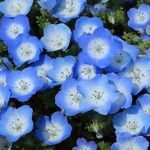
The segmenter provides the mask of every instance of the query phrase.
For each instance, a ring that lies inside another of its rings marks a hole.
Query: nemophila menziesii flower
[[[150,94],[145,94],[143,95],[142,95],[138,98],[137,103],[141,108],[143,112],[149,116],[150,116]]]
[[[145,88],[149,87],[150,85],[150,72],[149,68],[150,64],[150,59],[146,58],[138,58],[136,62],[131,64],[128,68],[119,73],[121,75],[132,79],[133,84],[133,88],[132,93],[135,95],[139,93],[139,92]]]
[[[128,12],[129,22],[128,20],[128,25],[136,30],[140,28],[145,28],[150,22],[150,5],[142,4],[137,8],[139,9],[133,8],[131,8]]]
[[[66,117],[61,114],[60,112],[56,112],[52,114],[51,117],[47,116],[39,117],[36,124],[37,126],[37,128],[35,132],[36,137],[38,138],[46,144],[50,145],[54,145],[59,143],[63,141],[68,138],[71,134],[72,128],[70,124],[68,122]]]
[[[58,24],[53,24],[47,25],[44,29],[44,35],[41,39],[42,43],[44,44],[44,48],[49,52],[51,52],[61,50],[65,51],[68,47],[70,42],[71,37],[71,33],[72,34],[70,29],[69,28],[69,27],[62,23]]]
[[[9,75],[9,71],[7,70],[1,70],[0,73],[0,86],[2,86],[6,87],[7,85],[7,76]]]
[[[38,3],[43,9],[48,9],[46,10],[51,11],[57,6],[55,5],[59,4],[59,0],[39,0]]]
[[[146,33],[146,34],[150,36],[150,22],[146,27],[145,31]]]
[[[110,65],[111,61],[114,57],[122,48],[122,43],[119,41],[111,38],[111,34],[110,33],[107,29],[103,28],[98,28],[92,33],[94,34],[85,34],[78,39],[78,43],[80,47],[83,51],[82,55],[82,59],[87,63],[90,63],[95,65],[101,68],[104,68]]]
[[[17,67],[19,67],[23,64],[27,62],[29,64],[38,60],[39,58],[40,53],[43,51],[43,45],[41,41],[36,37],[32,36],[24,36],[20,37],[17,41],[17,43],[8,47],[8,51],[10,55],[13,59],[14,62]]]
[[[92,34],[95,30],[96,29],[100,27],[103,27],[103,22],[99,19],[101,18],[96,17],[92,17],[92,18],[86,16],[82,16],[78,19],[77,20],[75,24],[75,30],[73,32],[73,36],[76,41],[77,41],[77,39],[81,36],[86,33],[88,33]]]
[[[132,102],[132,97],[131,92],[132,94],[132,88],[133,88],[131,79],[124,77],[118,75],[113,73],[111,73],[107,74],[107,75],[109,79],[116,87],[116,88],[119,92],[119,97],[115,100],[113,101],[111,106],[110,113],[115,113],[121,108],[129,108],[131,106]]]
[[[18,37],[22,35],[23,36],[28,34],[30,29],[29,21],[27,17],[23,15],[19,15],[13,18],[11,18],[3,17],[1,22],[0,25],[0,39],[4,41],[6,45],[12,45],[12,42],[15,43]]]
[[[4,87],[0,85],[0,111],[7,106],[10,96],[10,92],[8,88],[6,87]]]
[[[119,134],[121,135],[117,136],[117,140],[116,142],[112,144],[111,149],[112,150],[148,150],[149,143],[146,138],[145,138],[142,136],[132,136],[128,134]]]
[[[37,74],[37,76],[41,78],[43,82],[43,89],[47,89],[52,87],[54,86],[53,81],[49,78],[48,77],[48,73],[52,68],[52,59],[47,55],[41,55],[39,59],[39,61],[38,61],[34,64],[33,65],[33,66],[36,70]]]
[[[123,46],[121,51],[117,53],[113,59],[112,59],[111,63],[107,68],[108,71],[114,72],[118,72],[128,67],[131,63],[136,61],[139,53],[139,49],[134,45],[131,45],[117,37],[115,38],[118,39],[120,41],[121,41]]]
[[[119,94],[117,90],[113,84],[109,83],[108,77],[105,75],[97,75],[94,79],[90,80],[81,80],[79,83],[78,88],[79,92],[83,95],[83,97],[86,101],[89,107],[90,107],[95,111],[101,114],[106,115],[108,114],[111,108],[112,101],[116,100],[118,98]]]
[[[73,68],[76,62],[75,57],[71,56],[65,56],[67,57],[62,58],[64,57],[58,57],[52,60],[52,68],[48,73],[48,77],[53,80],[55,84],[60,84],[64,82],[69,76],[72,76],[73,72]]]
[[[86,111],[90,109],[90,105],[89,107],[88,104],[86,100],[82,95],[78,89],[78,87],[79,81],[72,78],[68,78],[63,84],[62,83],[61,90],[57,93],[55,97],[55,101],[56,105],[62,109],[63,110],[64,110],[66,115],[68,116],[72,116],[77,114],[83,111]]]
[[[33,0],[6,0],[2,2],[0,2],[0,12],[1,12],[7,17],[14,17],[18,15],[27,15],[29,12],[33,3]]]
[[[61,0],[57,6],[54,10],[53,14],[52,14],[55,18],[59,18],[59,20],[63,22],[67,22],[74,18],[77,18],[84,9],[85,5],[87,1],[88,0]]]
[[[72,150],[97,150],[97,146],[95,142],[93,141],[89,141],[89,143],[86,139],[82,138],[78,138],[76,144],[78,145],[74,147],[73,146]]]
[[[92,78],[96,77],[97,74],[100,73],[100,68],[99,70],[96,66],[82,62],[83,61],[78,61],[75,66],[74,69],[74,77],[78,79],[89,80],[90,79],[94,79]]]
[[[18,100],[22,102],[29,100],[32,96],[32,95],[37,94],[35,93],[43,87],[43,83],[39,77],[37,76],[36,71],[34,68],[29,67],[21,71],[15,70],[14,70],[10,72],[8,77],[7,78],[7,83],[12,95],[11,96],[12,98],[16,98]]]
[[[17,141],[20,138],[28,133],[32,131],[33,127],[32,115],[33,111],[32,108],[26,105],[22,106],[17,109],[12,107],[8,107],[8,109],[1,115],[0,120],[0,127],[1,125],[0,131],[0,135],[5,136],[8,141],[13,142]]]
[[[150,117],[145,114],[140,108],[139,106],[135,105],[131,106],[130,108],[126,109],[122,112],[115,115],[113,119],[113,123],[115,130],[116,128],[116,133],[126,133],[132,135],[139,135],[141,133],[147,133],[147,131],[150,126]]]

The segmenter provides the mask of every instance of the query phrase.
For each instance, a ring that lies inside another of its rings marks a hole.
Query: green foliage
[[[5,53],[7,52],[7,48],[5,44],[0,40],[0,56],[1,56]]]
[[[103,142],[99,142],[98,145],[99,150],[110,150],[111,144],[112,143],[108,142],[102,141]]]

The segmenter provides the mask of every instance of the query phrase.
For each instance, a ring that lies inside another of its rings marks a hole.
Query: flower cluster
[[[37,138],[48,145],[55,145],[60,143],[70,137],[74,129],[70,119],[79,114],[83,114],[89,112],[95,112],[100,115],[109,115],[113,117],[112,121],[116,137],[116,142],[111,145],[111,150],[123,150],[136,149],[134,150],[148,149],[149,143],[146,137],[150,135],[150,50],[146,54],[141,52],[137,46],[124,40],[107,29],[101,18],[95,15],[104,9],[100,5],[105,7],[105,3],[109,3],[109,0],[102,0],[101,3],[92,6],[87,4],[87,0],[39,0],[38,3],[41,8],[46,10],[57,22],[48,24],[44,27],[42,35],[40,37],[32,34],[31,21],[27,15],[30,11],[33,4],[33,0],[6,0],[0,3],[0,11],[3,15],[0,24],[0,38],[7,47],[8,57],[2,57],[2,64],[5,66],[0,69],[0,135],[6,138],[10,142],[15,142],[33,130],[34,124],[36,118],[35,129],[34,133]],[[29,106],[30,103],[25,104],[36,95],[46,90],[49,91],[54,88],[58,88],[54,100],[57,110],[52,114],[46,114],[33,119],[33,109]],[[142,37],[150,38],[150,5],[146,4],[142,4],[137,8],[131,8],[127,13],[129,18],[128,25],[136,31],[140,31]],[[79,137],[76,142],[77,146],[73,146],[72,150],[96,150],[97,146],[96,142],[87,140]],[[76,56],[66,53],[72,49],[71,45],[76,45],[80,50]],[[86,6],[93,16],[90,17],[83,13]],[[65,56],[51,57],[55,53],[65,53]],[[19,107],[11,104],[12,99],[20,103]],[[70,25],[70,21],[74,22],[74,28]],[[26,105],[20,106],[22,104]]]

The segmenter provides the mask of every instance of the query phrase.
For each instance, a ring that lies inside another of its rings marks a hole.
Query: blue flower
[[[121,51],[117,53],[113,59],[112,60],[110,66],[107,67],[107,70],[111,72],[118,72],[128,67],[133,62],[135,62],[138,56],[139,52],[138,48],[134,45],[131,45],[117,37],[114,38],[117,39],[122,42],[123,47]]]
[[[27,15],[29,12],[33,3],[33,0],[6,0],[2,2],[0,2],[0,12],[1,12],[7,17],[14,17],[18,15]]]
[[[119,73],[121,75],[132,79],[133,85],[133,89],[132,93],[135,95],[139,93],[139,92],[145,88],[150,87],[150,72],[149,68],[150,64],[150,59],[146,58],[138,58],[136,62],[131,64],[128,68],[123,71]]]
[[[32,131],[33,125],[32,116],[33,110],[29,106],[25,105],[21,107],[20,107],[17,109],[12,107],[8,107],[8,109],[1,115],[0,120],[0,135],[1,135],[7,138],[8,141],[13,142],[17,141],[20,138],[28,133]]]
[[[30,29],[29,21],[27,17],[23,15],[19,15],[14,18],[11,18],[3,17],[0,25],[0,39],[3,40],[6,45],[11,45],[11,44],[16,42],[16,38],[17,40],[20,35],[22,35],[23,36],[28,34]]]
[[[77,142],[77,146],[73,147],[72,150],[83,150],[81,149],[86,150],[97,150],[97,146],[95,142],[93,141],[91,141],[87,142],[87,140],[83,138],[78,138],[76,144]]]
[[[23,36],[19,38],[17,43],[14,45],[8,47],[8,51],[10,55],[13,59],[14,62],[17,67],[19,67],[23,64],[27,62],[29,64],[38,60],[39,58],[40,53],[43,51],[43,46],[40,40],[37,39],[37,37],[31,36]]]
[[[67,79],[63,84],[62,83],[61,90],[56,94],[55,101],[56,105],[62,109],[63,110],[64,110],[66,115],[68,116],[72,116],[77,114],[83,111],[85,111],[90,108],[89,107],[87,102],[79,91],[78,89],[79,81],[72,78]]]
[[[150,120],[149,116],[148,116],[141,110],[139,106],[135,105],[134,105],[120,113],[116,114],[113,119],[113,123],[115,130],[116,128],[116,133],[126,133],[132,135],[137,135],[141,133],[147,133],[147,131],[150,126]]]
[[[83,16],[78,19],[77,20],[75,24],[75,30],[73,32],[73,36],[76,42],[78,38],[84,34],[87,33],[93,34],[93,33],[95,30],[96,29],[100,27],[103,27],[103,23],[98,17],[94,17],[90,18],[86,16]]]
[[[32,95],[37,94],[35,93],[43,87],[43,86],[42,82],[38,76],[37,78],[36,71],[34,68],[28,67],[30,68],[27,68],[21,71],[15,70],[14,70],[10,72],[8,77],[7,78],[7,82],[8,86],[11,91],[12,97],[17,99],[18,100],[22,102],[27,101],[31,98]]]
[[[61,0],[59,4],[54,11],[52,15],[56,18],[60,18],[58,19],[63,22],[67,22],[74,18],[77,18],[84,9],[85,5],[87,1],[88,0]]]
[[[83,62],[78,60],[77,64],[75,65],[74,72],[74,77],[79,79],[88,80],[95,78],[98,73],[100,73],[100,68],[99,70],[96,66],[89,64]]]
[[[53,81],[49,78],[48,77],[48,73],[52,68],[52,59],[47,55],[41,55],[39,61],[38,61],[32,66],[36,69],[37,75],[37,76],[41,78],[43,82],[43,87],[44,91],[46,89],[52,88],[54,85]]]
[[[111,82],[113,82],[113,83],[116,87],[119,92],[119,97],[114,101],[113,101],[111,106],[110,113],[115,113],[121,108],[129,108],[131,106],[132,102],[132,97],[131,92],[132,94],[132,88],[133,88],[131,79],[117,75],[113,73],[111,73],[107,74],[108,77]]]
[[[10,92],[8,88],[1,86],[0,87],[0,111],[7,106],[7,105],[9,101],[10,96]]]
[[[148,150],[149,143],[146,138],[145,138],[142,136],[134,136],[134,137],[128,134],[119,134],[121,135],[117,136],[117,143],[116,141],[113,145],[112,143],[111,150],[124,150],[122,149],[127,150],[127,149],[130,150],[128,149],[132,150],[130,149],[137,150]]]
[[[36,137],[38,138],[46,144],[50,145],[54,145],[60,143],[66,139],[71,135],[72,128],[70,124],[68,122],[66,117],[64,116],[59,112],[54,112],[51,117],[47,116],[39,117],[36,124],[38,128],[35,132]]]
[[[41,39],[42,43],[43,41],[44,47],[48,52],[51,52],[61,50],[65,51],[68,47],[70,42],[71,34],[72,34],[70,29],[69,28],[69,27],[64,24],[60,23],[61,24],[53,24],[47,25],[44,29],[44,35]]]
[[[94,79],[90,80],[83,80],[79,82],[78,88],[79,92],[83,95],[83,97],[86,101],[90,109],[92,108],[92,109],[101,114],[106,115],[109,113],[111,106],[112,101],[113,101],[117,99],[119,95],[117,91],[117,90],[114,85],[110,84],[107,76],[105,75],[97,75]]]
[[[39,0],[38,3],[43,9],[47,9],[48,11],[52,11],[56,6],[59,2],[59,0]]]
[[[7,76],[9,75],[9,71],[7,70],[1,70],[0,73],[0,86],[2,86],[6,87],[7,85]]]
[[[150,6],[145,4],[141,4],[138,8],[139,9],[133,8],[131,8],[128,12],[129,21],[128,22],[128,26],[129,26],[135,29],[136,30],[140,28],[145,28],[150,22]]]
[[[78,42],[81,49],[82,47],[83,52],[82,54],[82,58],[86,63],[90,63],[95,65],[101,68],[104,68],[110,65],[111,61],[118,52],[122,49],[122,45],[120,41],[116,40],[111,38],[111,34],[110,33],[107,29],[103,28],[97,28],[92,35],[90,34],[85,34],[78,39]]]
[[[67,56],[63,58],[62,57],[58,57],[58,58],[52,60],[52,68],[48,73],[48,77],[53,80],[55,84],[60,84],[64,82],[69,76],[72,76],[73,72],[73,68],[76,62],[75,58],[72,56]]]
[[[143,112],[149,116],[150,116],[150,94],[145,94],[143,95],[142,95],[138,98],[137,103],[141,108]]]

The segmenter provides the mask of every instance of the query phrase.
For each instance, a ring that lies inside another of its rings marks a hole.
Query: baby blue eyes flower
[[[64,82],[68,77],[72,76],[73,72],[73,68],[76,62],[75,58],[72,56],[67,56],[63,58],[62,57],[58,57],[58,58],[52,60],[52,68],[48,73],[48,77],[53,80],[55,84],[60,84]]]
[[[28,68],[27,68],[21,71],[15,70],[10,72],[8,78],[7,76],[7,81],[9,89],[11,90],[11,95],[12,93],[11,97],[13,98],[17,98],[16,99],[22,102],[27,101],[33,96],[31,95],[37,94],[35,93],[43,87],[43,86],[42,82],[38,76],[37,76],[36,72],[37,71],[30,67]]]
[[[103,23],[98,17],[94,17],[90,18],[85,16],[83,16],[78,19],[77,20],[75,24],[75,30],[73,32],[73,36],[76,42],[77,40],[80,36],[81,36],[86,33],[88,33],[92,34],[95,30],[96,29],[100,27],[103,27]]]
[[[62,109],[63,110],[64,110],[66,115],[70,116],[75,115],[83,111],[87,111],[86,110],[88,107],[87,101],[85,100],[83,96],[78,89],[79,81],[76,80],[72,78],[67,79],[64,83],[63,83],[61,87],[61,91],[60,91],[56,94],[55,101],[56,105]]]
[[[140,28],[145,28],[150,22],[150,6],[145,4],[141,4],[138,8],[139,9],[133,8],[132,8],[128,11],[128,15],[129,19],[128,25],[136,30]]]
[[[53,13],[53,15],[55,18],[59,18],[59,20],[63,22],[67,22],[74,18],[77,18],[84,9],[85,5],[87,1],[88,0],[61,0],[59,4],[55,9]]]
[[[144,113],[149,116],[150,116],[150,94],[145,94],[143,95],[142,95],[138,98],[137,103],[137,105],[138,103]]]
[[[77,142],[77,146],[73,147],[72,150],[97,150],[97,146],[95,142],[93,141],[89,141],[89,143],[86,139],[82,138],[78,138],[76,144]]]
[[[63,141],[68,138],[71,134],[72,128],[70,124],[68,122],[66,117],[62,114],[59,112],[55,112],[51,117],[47,116],[45,116],[38,118],[37,123],[37,128],[35,132],[36,137],[38,138],[46,144],[50,145],[54,145],[59,143]]]
[[[0,122],[0,127],[1,125],[0,131],[0,135],[5,136],[8,141],[13,142],[17,141],[20,138],[28,133],[32,131],[33,125],[32,116],[33,110],[29,106],[25,105],[21,107],[20,107],[17,109],[12,107],[8,107],[8,109],[1,115]]]
[[[55,7],[59,1],[60,0],[39,0],[38,3],[43,9],[47,9],[48,11],[52,11]]]
[[[117,137],[117,141],[113,144],[112,143],[111,150],[133,150],[131,149],[136,150],[148,150],[149,144],[149,143],[146,138],[145,138],[142,136],[134,136],[134,137],[130,135],[126,134],[122,134]]]
[[[111,61],[118,52],[122,49],[122,45],[120,41],[112,39],[111,36],[110,32],[107,29],[103,28],[98,28],[92,33],[94,34],[85,34],[78,39],[78,42],[81,49],[82,47],[83,52],[82,55],[82,59],[87,63],[89,63],[97,66],[100,68],[104,68],[110,65]]]
[[[18,15],[27,15],[29,12],[33,3],[33,0],[6,0],[2,2],[0,2],[0,12],[1,12],[7,17],[14,17]]]
[[[116,128],[116,133],[127,133],[131,135],[137,135],[141,133],[147,133],[148,129],[150,126],[150,120],[149,116],[148,116],[141,110],[139,106],[134,105],[120,113],[116,114],[113,119],[113,123],[115,130]]]
[[[79,92],[83,95],[83,97],[86,101],[89,107],[89,110],[92,109],[97,112],[101,114],[106,115],[109,113],[111,106],[112,101],[116,100],[117,99],[119,95],[115,87],[115,86],[110,83],[109,82],[108,77],[105,75],[99,75],[94,78],[95,79],[89,80],[81,80],[79,83],[78,88]]]
[[[52,59],[47,55],[41,55],[39,61],[38,61],[32,66],[36,69],[37,75],[37,76],[41,78],[43,82],[43,89],[48,89],[54,86],[53,81],[49,78],[48,77],[48,73],[52,68]]]
[[[9,71],[7,70],[1,70],[0,73],[0,86],[2,86],[6,87],[7,85],[7,76],[9,75]]]
[[[6,45],[12,45],[12,43],[15,43],[17,38],[21,35],[23,36],[28,34],[30,29],[29,21],[27,17],[23,15],[19,15],[14,18],[11,18],[3,17],[0,25],[0,39],[4,41]]]
[[[133,63],[125,70],[119,73],[121,75],[132,79],[133,85],[133,89],[132,93],[135,95],[139,93],[139,92],[145,88],[149,87],[150,81],[150,72],[149,68],[150,64],[150,59],[146,58],[139,58],[133,65]]]
[[[38,37],[28,36],[24,36],[19,38],[16,44],[8,47],[8,51],[10,55],[13,59],[14,62],[16,66],[20,67],[23,64],[27,62],[29,64],[38,60],[39,58],[40,53],[43,51],[43,46],[41,42],[36,38]]]
[[[70,42],[71,37],[71,33],[72,34],[70,29],[69,28],[69,27],[62,23],[58,24],[53,24],[47,25],[44,29],[44,35],[41,39],[41,40],[43,44],[45,49],[49,52],[51,52],[61,50],[65,51],[68,47]]]
[[[0,111],[7,106],[10,96],[10,90],[9,92],[8,88],[1,86],[0,87]]]

